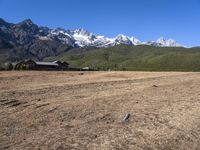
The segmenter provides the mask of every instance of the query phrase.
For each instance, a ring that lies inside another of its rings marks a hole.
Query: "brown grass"
[[[54,72],[0,72],[0,149],[92,149],[105,150],[114,149],[118,150],[139,149],[149,150],[150,149],[176,149],[193,150],[200,149],[200,73],[153,72]],[[127,113],[131,114],[127,122],[122,121]]]

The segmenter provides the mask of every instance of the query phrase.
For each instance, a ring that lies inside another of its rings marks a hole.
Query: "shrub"
[[[13,66],[12,63],[7,63],[5,67],[6,68],[4,69],[8,71],[13,70]]]
[[[0,63],[0,71],[6,70],[5,69],[4,64]]]

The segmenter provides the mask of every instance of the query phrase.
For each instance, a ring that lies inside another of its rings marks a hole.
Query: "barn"
[[[16,64],[15,67],[16,70],[34,70],[49,71],[54,71],[65,70],[69,70],[69,64],[66,62],[57,61],[51,62],[45,62],[30,60],[26,60],[22,61]]]

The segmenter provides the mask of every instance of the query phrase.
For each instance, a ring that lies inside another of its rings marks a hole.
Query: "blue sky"
[[[53,28],[60,27],[67,29],[83,28],[95,33],[104,35],[110,37],[116,36],[116,35],[121,33],[138,38],[143,41],[150,40],[154,40],[162,36],[168,38],[174,38],[180,43],[189,46],[200,46],[200,0],[0,0],[0,17],[10,22],[19,22],[27,18],[32,19],[37,24]]]

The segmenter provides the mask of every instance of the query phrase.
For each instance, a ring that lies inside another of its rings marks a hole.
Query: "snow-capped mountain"
[[[78,46],[82,47],[87,46],[104,47],[108,47],[113,46],[120,44],[135,45],[135,43],[139,43],[139,40],[135,39],[137,38],[131,37],[131,38],[127,36],[123,35],[118,35],[117,37],[113,38],[109,38],[104,36],[98,35],[96,35],[87,31],[83,29],[80,29],[72,31],[73,34],[72,35],[76,42],[75,42]]]
[[[162,46],[169,47],[181,47],[181,45],[177,43],[174,39],[166,39],[162,37],[158,39],[157,42],[158,43]]]
[[[181,46],[180,44],[176,43],[176,41],[172,39],[167,39],[161,38],[156,41],[142,42],[135,37],[131,37],[121,34],[120,34],[115,37],[111,38],[89,32],[83,29],[70,30],[66,30],[61,28],[51,29],[47,27],[43,27],[39,26],[34,23],[29,19],[23,21],[16,24],[9,23],[0,18],[0,49],[2,53],[6,56],[3,60],[8,60],[17,61],[26,58],[35,58],[41,60],[46,57],[59,55],[74,48],[83,48],[95,47],[99,48],[110,47],[121,44],[130,45],[148,45],[164,47],[165,46],[170,47],[174,47]]]
[[[66,30],[59,28],[53,30],[52,29],[50,33],[59,36],[57,35],[61,35],[59,39],[63,41],[68,41],[68,38],[71,38],[71,40],[74,40],[75,45],[79,47],[86,47],[90,46],[99,47],[109,47],[121,44],[130,45],[149,45],[161,47],[180,47],[183,45],[178,44],[175,40],[171,39],[166,39],[162,37],[155,41],[142,42],[136,38],[135,37],[131,37],[121,34],[120,34],[113,38],[109,38],[101,35],[97,35],[86,30],[82,29],[70,30]]]
[[[113,38],[109,38],[101,35],[97,35],[83,29],[70,30],[66,30],[59,28],[51,30],[50,31],[48,37],[52,37],[57,36],[59,40],[60,40],[65,43],[69,43],[74,46],[83,47],[87,47],[91,46],[96,47],[109,47],[121,44],[130,45],[148,45],[164,47],[180,47],[181,45],[176,42],[176,41],[172,39],[168,39],[160,38],[156,41],[141,42],[141,41],[134,37],[130,37],[122,34],[120,34]]]
[[[36,40],[38,39],[42,41],[52,41],[63,44],[68,45],[72,47],[109,47],[121,44],[130,45],[148,45],[166,47],[177,47],[182,46],[176,42],[176,41],[172,39],[168,39],[160,38],[156,41],[141,42],[141,41],[134,37],[130,37],[122,34],[120,34],[113,38],[109,38],[101,35],[97,35],[83,29],[70,30],[66,30],[61,28],[51,29],[47,27],[40,27],[35,24],[29,19],[23,21],[17,24],[8,23],[2,19],[0,19],[0,30],[2,35],[7,35],[8,39],[14,40],[13,41],[9,41],[10,43],[21,44],[26,44],[30,42],[32,40]]]
[[[138,45],[142,43],[137,39],[133,37],[129,37],[122,34],[119,35],[114,38],[110,38],[103,36],[94,34],[83,29],[70,30],[66,30],[59,28],[56,29],[50,30],[48,35],[46,36],[53,38],[51,37],[57,36],[59,40],[63,41],[64,42],[69,42],[69,38],[70,39],[75,42],[74,43],[75,45],[73,46],[83,47],[87,47],[91,46],[98,47],[108,47],[117,45],[121,44],[132,45]],[[43,37],[42,37],[40,36],[41,39],[48,39]]]
[[[160,37],[157,41],[153,41],[143,42],[144,45],[148,45],[162,47],[183,47],[183,46],[179,44],[173,39],[166,39],[162,37]]]

